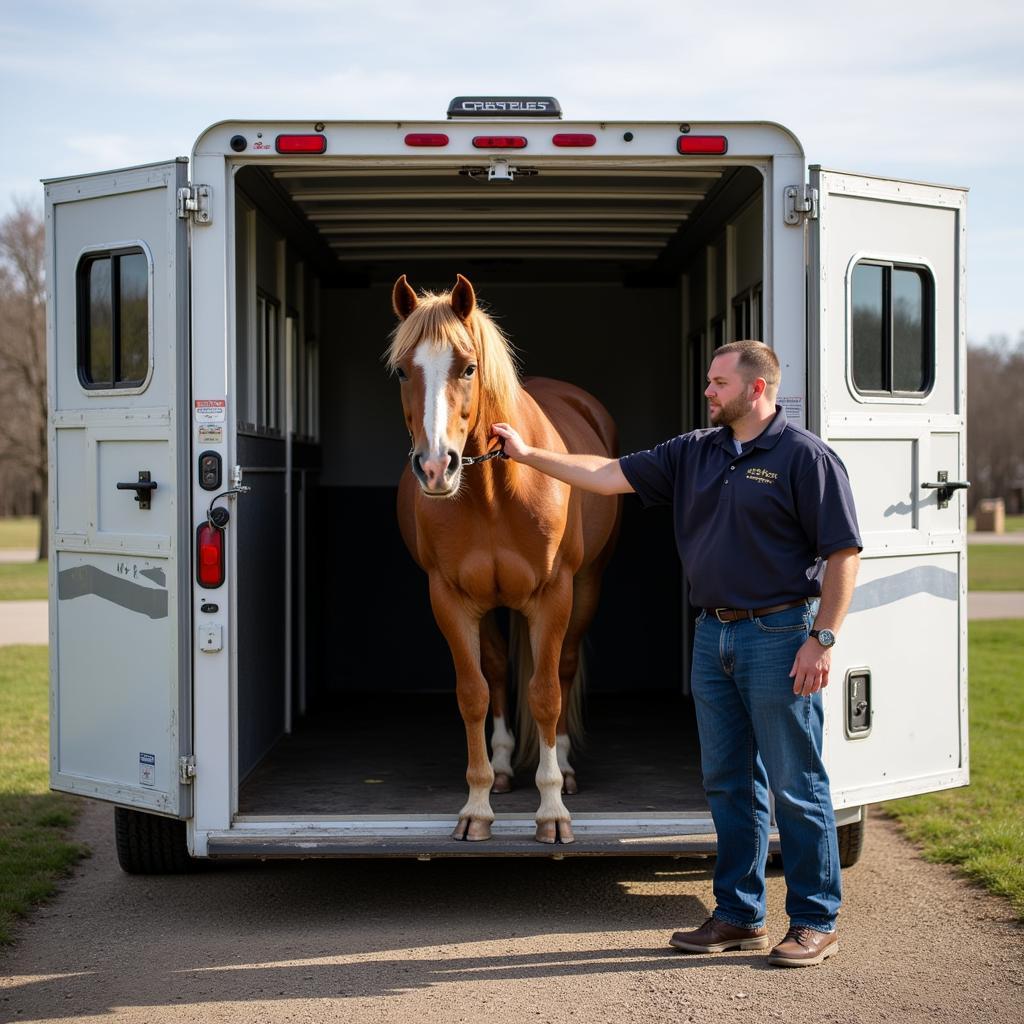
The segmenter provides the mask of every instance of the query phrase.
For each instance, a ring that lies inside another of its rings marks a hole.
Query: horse
[[[490,425],[512,422],[528,443],[557,451],[613,455],[617,449],[616,425],[596,398],[569,383],[543,378],[520,379],[511,345],[491,317],[478,306],[472,283],[460,274],[451,292],[416,294],[403,274],[393,286],[392,303],[398,321],[385,356],[389,368],[399,379],[403,411],[412,446],[398,489],[397,509],[401,534],[415,561],[427,574],[433,615],[450,648],[456,672],[456,695],[466,732],[468,797],[451,837],[463,841],[489,840],[494,817],[489,794],[511,789],[514,737],[507,723],[506,645],[493,610],[505,606],[525,619],[533,665],[525,693],[538,733],[536,840],[546,843],[573,843],[572,819],[560,795],[576,791],[567,724],[568,697],[577,673],[582,637],[596,610],[601,580],[618,532],[621,498],[582,492],[522,464],[501,458]],[[493,760],[487,758],[485,722],[490,705]]]

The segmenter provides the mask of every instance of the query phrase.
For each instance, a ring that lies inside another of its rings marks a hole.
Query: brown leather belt
[[[722,623],[726,623],[744,619],[751,619],[779,612],[807,604],[806,599],[802,599],[772,606],[749,610],[725,608],[705,608],[704,610],[715,617]]]

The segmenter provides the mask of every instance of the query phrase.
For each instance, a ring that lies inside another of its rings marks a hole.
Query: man
[[[636,492],[644,505],[672,504],[678,548],[689,583],[691,603],[699,608],[692,660],[692,685],[701,749],[704,786],[718,835],[713,916],[695,930],[675,933],[669,942],[679,949],[703,953],[767,947],[765,874],[770,816],[768,786],[773,790],[787,889],[788,933],[769,955],[770,964],[810,967],[839,951],[835,921],[841,902],[839,856],[827,774],[822,762],[822,688],[829,684],[830,653],[852,597],[862,547],[847,472],[836,454],[815,435],[791,424],[775,401],[781,377],[777,356],[761,342],[743,341],[719,347],[710,366],[706,393],[713,427],[678,436],[651,449],[617,459],[550,452],[530,446],[509,424],[495,423],[491,431],[503,439],[505,455],[577,487],[607,494]]]

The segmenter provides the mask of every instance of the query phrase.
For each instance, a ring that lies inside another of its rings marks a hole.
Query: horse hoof
[[[569,821],[538,822],[535,835],[537,841],[549,844],[568,844],[574,842],[575,838]]]
[[[578,791],[575,773],[564,773],[562,792],[565,795],[575,795]]]
[[[495,779],[491,789],[491,793],[501,794],[510,792],[513,789],[511,776],[503,773],[495,774]]]
[[[452,834],[453,839],[459,841],[484,841],[492,838],[490,821],[469,818],[460,820]]]

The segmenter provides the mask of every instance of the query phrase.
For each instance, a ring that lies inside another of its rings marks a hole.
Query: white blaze
[[[424,377],[424,427],[428,448],[426,454],[428,458],[435,458],[444,454],[448,449],[446,434],[448,419],[447,384],[454,353],[448,348],[432,351],[428,345],[420,345],[413,358],[413,362],[422,369]]]

